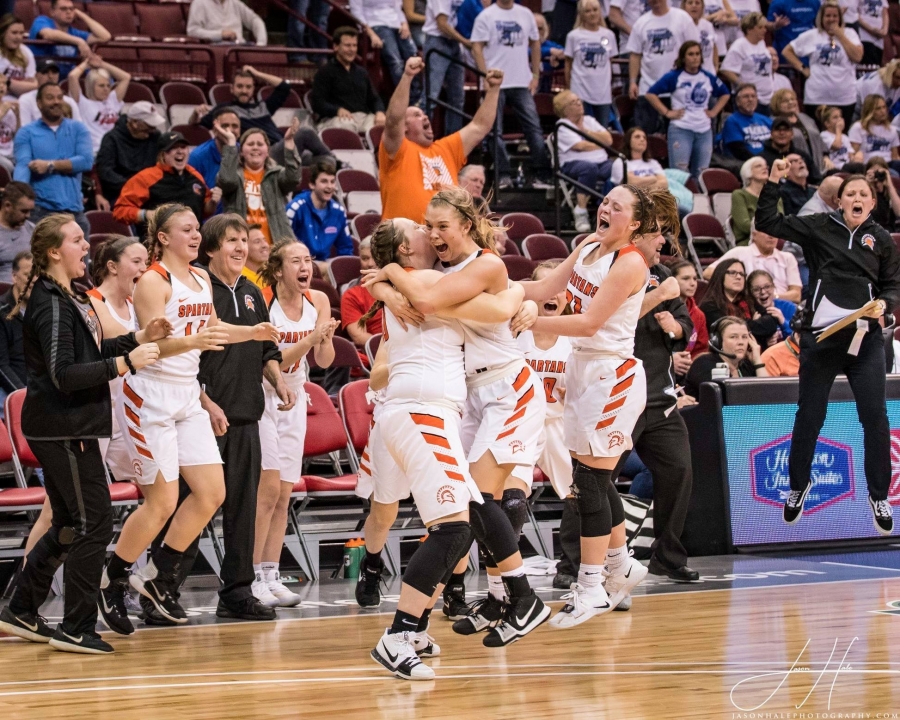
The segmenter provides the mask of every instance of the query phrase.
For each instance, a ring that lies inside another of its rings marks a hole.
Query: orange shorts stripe
[[[444,420],[439,417],[425,414],[409,413],[414,423],[418,425],[423,425],[432,427],[443,430],[444,428]]]
[[[516,431],[516,428],[512,428],[501,433],[497,436],[497,440],[499,440],[512,434]]]
[[[633,384],[635,376],[634,373],[614,386],[611,392],[611,396],[614,396],[628,389]]]
[[[134,392],[130,387],[126,381],[123,385],[123,391],[127,398],[139,409],[143,406],[143,399]]]
[[[360,463],[359,467],[361,471],[365,472],[367,475],[371,476],[371,472],[367,465]]]
[[[529,402],[533,399],[534,395],[534,387],[530,387],[527,392],[520,397],[513,411],[517,411],[525,406]]]
[[[128,418],[139,427],[141,426],[140,419],[138,415],[132,410],[128,406],[124,406],[125,413]]]
[[[136,444],[135,448],[139,454],[150,459],[154,459],[150,451]]]
[[[130,435],[137,440],[142,443],[146,444],[147,442],[144,436],[140,433],[136,431],[129,427],[128,430]]]
[[[636,361],[633,357],[625,362],[616,369],[616,377],[619,378],[623,377],[628,371],[636,365]]]
[[[621,407],[624,405],[627,399],[627,394],[617,400],[609,403],[603,408],[603,414],[605,414]]]
[[[595,429],[599,430],[607,427],[613,424],[615,420],[615,416],[604,419],[598,423]]]
[[[449,450],[451,447],[449,442],[446,438],[428,433],[422,432],[421,434],[427,443],[441,447]]]
[[[447,476],[451,479],[461,482],[465,482],[464,476],[459,473],[454,472],[450,471],[445,471]]]
[[[370,459],[367,450],[364,450],[363,455],[362,453],[361,459],[365,461],[369,461]]]
[[[527,408],[523,407],[510,417],[504,424],[504,426],[509,425],[517,420],[521,419],[525,415]]]
[[[528,367],[524,367],[520,372],[517,377],[513,384],[513,389],[517,392],[522,388],[527,381],[529,377],[530,373]]]
[[[445,464],[454,466],[458,466],[458,462],[454,457],[440,453],[435,451],[434,454],[437,460]]]

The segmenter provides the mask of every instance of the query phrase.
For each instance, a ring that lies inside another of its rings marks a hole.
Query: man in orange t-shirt
[[[255,224],[259,226],[269,245],[273,243],[269,227],[268,219],[262,202],[261,185],[265,172],[265,166],[254,172],[249,167],[244,167],[245,194],[247,205],[247,224]]]
[[[465,164],[467,156],[493,128],[503,73],[495,69],[489,70],[484,80],[486,90],[485,95],[473,119],[458,132],[436,141],[429,118],[419,107],[409,107],[410,88],[413,78],[424,69],[424,61],[417,56],[407,60],[404,72],[392,96],[387,110],[385,128],[379,150],[380,182],[384,219],[404,217],[420,223],[424,221],[424,213],[432,196],[443,187],[457,185],[458,172]]]

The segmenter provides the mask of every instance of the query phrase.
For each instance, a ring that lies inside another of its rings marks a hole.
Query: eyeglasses
[[[724,273],[730,277],[744,279],[747,275],[743,272],[735,270],[729,270]]]
[[[768,284],[766,285],[753,287],[751,290],[752,294],[757,295],[765,293],[771,293],[775,289],[773,284]]]

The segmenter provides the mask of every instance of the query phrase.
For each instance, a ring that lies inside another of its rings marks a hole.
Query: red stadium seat
[[[215,105],[231,102],[235,99],[231,90],[231,84],[227,82],[225,83],[219,83],[211,87],[209,91],[209,98],[212,104]]]
[[[503,255],[508,256],[522,256],[522,252],[517,244],[512,239],[506,238],[503,248]]]
[[[379,184],[377,178],[364,171],[350,168],[343,168],[336,173],[337,185],[342,196],[354,191],[373,192],[379,192]]]
[[[366,149],[361,139],[357,133],[351,130],[343,128],[328,128],[321,131],[320,135],[323,142],[330,150],[364,150]]]
[[[741,188],[741,184],[734,175],[730,171],[719,168],[709,168],[702,171],[700,175],[700,189],[711,198],[718,193],[729,193]]]
[[[578,247],[581,242],[591,234],[589,233],[582,233],[575,236],[572,240],[570,245],[571,251]]]
[[[354,344],[350,341],[338,336],[334,336],[332,340],[335,354],[334,360],[330,367],[348,367],[352,369],[360,370],[367,373],[363,365],[358,352]],[[315,361],[314,351],[312,349],[307,356],[307,359],[311,368],[319,367]]]
[[[531,260],[538,262],[551,259],[565,259],[569,254],[569,250],[564,241],[552,234],[533,234],[528,236],[523,240],[522,247],[525,257]]]
[[[0,189],[5,188],[7,184],[12,180],[6,168],[0,167]]]
[[[127,89],[124,100],[125,103],[133,103],[141,101],[149,102],[155,105],[157,101],[152,90],[146,84],[132,80]]]
[[[328,260],[329,273],[333,286],[339,289],[344,285],[359,277],[360,273],[360,258],[357,256],[339,256]]]
[[[314,277],[311,279],[310,286],[311,288],[322,292],[327,296],[331,307],[340,308],[340,297],[335,287],[325,280],[320,277]]]
[[[891,236],[894,242],[898,249],[900,249],[900,233],[892,233]]]
[[[92,234],[100,233],[117,234],[128,236],[132,235],[131,228],[127,225],[120,223],[114,219],[112,212],[93,210],[86,213]]]
[[[545,229],[541,220],[530,213],[516,212],[504,214],[500,220],[500,225],[505,228],[509,238],[520,243],[528,235],[544,233]]]
[[[202,90],[196,85],[189,83],[177,81],[164,83],[158,92],[162,103],[167,106],[176,105],[200,105],[205,104],[206,99]]]
[[[303,108],[302,100],[295,90],[291,89],[288,94],[287,98],[281,107],[299,109]],[[258,95],[259,102],[265,101],[271,94],[274,89],[274,87],[266,85],[259,90]]]
[[[384,130],[384,126],[373,126],[366,134],[366,142],[370,150],[377,156],[381,140]]]
[[[509,279],[513,281],[529,280],[537,263],[524,257],[520,256],[503,255],[501,258],[507,268]]]
[[[86,5],[87,14],[107,29],[116,40],[138,39],[141,34],[138,27],[137,17],[131,2],[91,2]]]
[[[137,2],[135,6],[139,22],[141,35],[148,36],[158,40],[170,37],[186,36],[186,19],[179,4],[158,4],[146,2]]]
[[[381,214],[366,213],[358,215],[351,220],[351,231],[358,240],[362,240],[371,235],[374,230],[382,220]]]
[[[7,396],[5,403],[5,421],[9,431],[9,439],[11,443],[11,458],[16,476],[18,485],[23,488],[27,486],[23,468],[35,469],[42,467],[30,448],[27,440],[22,432],[21,425],[22,408],[26,393],[26,389],[19,389]]]
[[[172,125],[171,132],[180,132],[191,146],[195,147],[208,141],[211,137],[210,131],[201,125],[195,124]]]
[[[697,289],[696,289],[694,297],[695,302],[699,305],[702,301],[704,297],[709,286],[709,282],[702,279],[698,279]]]
[[[354,381],[343,386],[339,392],[339,408],[348,440],[348,454],[351,458],[351,464],[358,469],[359,459],[363,454],[372,424],[372,417],[374,410],[374,404],[365,399],[370,387],[367,379]]]
[[[662,135],[652,134],[648,136],[648,149],[650,157],[657,160],[665,167],[668,156],[668,149],[667,138]]]
[[[689,256],[700,273],[702,267],[711,263],[720,255],[725,253],[729,247],[725,231],[721,224],[714,216],[700,213],[690,213],[682,220],[685,232],[685,242]],[[697,245],[704,245],[718,255],[711,257],[707,255],[701,258],[697,250]]]

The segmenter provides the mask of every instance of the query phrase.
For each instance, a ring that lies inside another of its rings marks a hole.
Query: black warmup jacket
[[[26,386],[27,375],[24,352],[23,339],[24,318],[22,313],[18,313],[11,320],[6,318],[16,303],[11,287],[4,295],[0,296],[0,387],[9,393]]]
[[[278,346],[270,341],[261,342],[251,341],[242,343],[227,345],[223,351],[208,351],[201,354],[198,380],[211,400],[221,407],[229,423],[238,424],[254,423],[259,421],[264,411],[263,377],[262,372],[266,363],[273,359],[280,363],[282,359]],[[268,307],[259,288],[241,274],[233,288],[227,285],[206,268],[212,281],[213,303],[219,320],[232,325],[250,326],[269,321]]]
[[[23,336],[27,374],[27,388],[22,417],[22,431],[28,439],[85,439],[111,437],[112,431],[111,401],[108,382],[119,376],[115,358],[137,348],[134,332],[102,341],[99,349],[79,310],[74,305],[75,301],[49,280],[40,277],[34,284],[26,309]]]
[[[889,232],[869,217],[853,232],[845,225],[841,211],[799,217],[779,215],[776,208],[780,196],[778,185],[767,181],[760,196],[755,217],[756,227],[761,231],[784,240],[797,243],[802,249],[810,272],[809,284],[811,295],[803,326],[807,329],[813,326],[813,318],[826,298],[836,306],[852,312],[873,299],[882,299],[887,305],[887,311],[891,312],[900,300],[900,256]]]
[[[676,404],[674,389],[675,379],[672,357],[673,352],[684,350],[693,330],[693,325],[687,307],[679,297],[659,304],[640,319],[636,329],[634,355],[644,363],[647,386],[647,408],[658,408],[666,410]],[[673,340],[659,325],[654,314],[665,311],[670,312],[683,329],[683,338]],[[650,267],[650,281],[647,288],[648,293],[657,287],[672,274],[665,266],[660,264]]]

